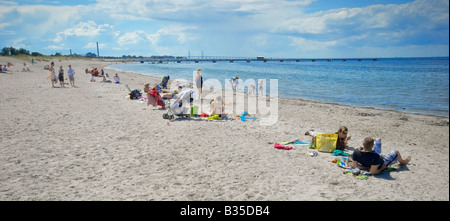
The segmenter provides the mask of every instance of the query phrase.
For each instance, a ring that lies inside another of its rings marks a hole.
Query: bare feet
[[[411,156],[406,157],[408,158],[403,159],[400,154],[399,151],[395,151],[397,152],[398,161],[401,167],[402,166],[403,166],[407,164],[411,161]]]
[[[407,158],[402,161],[404,162],[400,162],[399,160],[400,165],[402,166],[408,164],[411,160],[411,156],[408,156]]]

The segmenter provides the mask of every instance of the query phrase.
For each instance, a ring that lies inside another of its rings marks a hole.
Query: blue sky
[[[449,0],[443,0],[341,0],[163,0],[82,0],[74,1],[54,0],[28,0],[16,1],[0,0],[0,47],[24,48],[32,52],[36,51],[48,55],[56,53],[69,54],[71,49],[73,53],[84,54],[91,52],[96,53],[96,42],[100,43],[100,56],[111,56],[134,55],[139,56],[164,55],[187,56],[189,51],[192,56],[200,56],[202,52],[206,56],[216,56],[306,58],[396,57],[449,56]]]

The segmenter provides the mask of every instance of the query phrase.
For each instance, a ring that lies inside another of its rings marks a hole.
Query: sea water
[[[208,79],[217,79],[223,84],[223,88],[230,89],[229,79],[237,76],[243,81],[253,78],[256,83],[261,79],[265,79],[267,94],[270,95],[270,79],[278,79],[278,97],[283,98],[299,98],[322,102],[343,104],[353,106],[370,107],[422,114],[449,117],[449,57],[436,57],[432,58],[380,58],[376,60],[368,59],[357,60],[353,59],[315,60],[291,60],[282,62],[278,60],[258,61],[236,61],[232,63],[228,61],[200,61],[196,63],[192,61],[153,63],[149,62],[128,64],[121,64],[109,66],[109,68],[159,77],[169,75],[171,80],[184,79],[193,82],[193,74],[197,68],[201,68],[204,81]],[[248,91],[247,87],[240,87],[240,91]]]

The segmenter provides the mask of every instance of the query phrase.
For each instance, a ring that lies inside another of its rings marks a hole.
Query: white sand
[[[128,84],[131,89],[143,89],[143,83],[159,83],[161,79],[130,73],[118,72],[123,85],[89,82],[90,76],[83,73],[86,68],[103,68],[111,63],[94,60],[54,60],[56,67],[63,66],[67,73],[67,65],[71,63],[76,72],[75,79],[76,88],[51,88],[50,81],[46,79],[49,72],[42,68],[52,60],[40,61],[34,65],[27,61],[29,68],[34,72],[21,72],[24,62],[11,57],[0,57],[0,65],[10,61],[15,65],[8,74],[0,74],[0,200],[240,200],[288,200],[430,200],[449,201],[449,118],[428,116],[391,111],[320,103],[293,99],[279,99],[278,123],[270,126],[261,126],[258,121],[250,122],[233,121],[219,122],[193,119],[170,122],[162,118],[163,110],[154,110],[143,103],[123,98],[129,94],[124,84]],[[368,136],[383,138],[383,152],[398,149],[404,157],[411,155],[411,163],[393,172],[372,176],[367,180],[360,180],[343,173],[344,169],[331,162],[335,157],[328,153],[321,153],[316,157],[309,157],[310,148],[302,147],[291,150],[278,150],[273,148],[273,143],[298,139],[310,139],[303,133],[310,129],[335,133],[340,125],[348,126],[351,137],[348,153],[361,146],[362,140]],[[116,71],[106,70],[112,76]]]

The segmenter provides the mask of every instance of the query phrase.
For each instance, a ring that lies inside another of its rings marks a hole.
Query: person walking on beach
[[[201,70],[202,72],[201,68],[196,69],[197,73],[195,81],[196,87],[197,87],[199,96],[201,97],[202,93],[202,89],[203,81]]]
[[[401,166],[405,165],[409,163],[411,159],[410,155],[407,158],[403,159],[398,150],[390,152],[381,156],[381,139],[374,139],[370,137],[366,137],[363,142],[363,150],[355,150],[352,155],[353,162],[352,167],[360,169],[369,170],[370,173],[374,175],[379,174],[389,166],[394,164],[398,162]]]
[[[60,86],[64,88],[65,87],[64,84],[64,71],[62,66],[60,66],[58,77],[60,82]]]
[[[259,88],[258,95],[263,95],[263,87],[264,89],[263,84],[263,80],[260,80],[260,83],[258,85],[258,90]]]
[[[237,90],[239,76],[238,78],[237,76],[232,78],[231,77],[230,81],[232,88],[233,91]]]
[[[240,78],[236,76],[236,77],[233,78],[233,81],[236,92],[238,89],[239,79]]]
[[[71,87],[75,87],[74,82],[74,77],[75,71],[73,70],[71,65],[69,63],[68,68],[68,73],[70,84]]]

